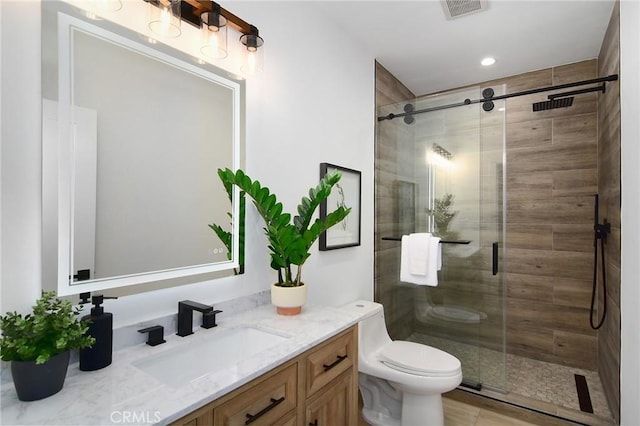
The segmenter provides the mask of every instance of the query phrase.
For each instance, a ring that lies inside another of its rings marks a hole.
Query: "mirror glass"
[[[239,217],[238,194],[227,194],[217,175],[218,168],[239,169],[244,88],[242,81],[211,65],[199,63],[190,56],[106,20],[92,20],[75,8],[62,2],[42,2],[43,149],[44,251],[44,273],[56,270],[59,295],[129,286],[208,273],[239,271],[239,221],[232,221],[230,217]],[[229,232],[232,241],[224,243],[208,225],[216,223]]]

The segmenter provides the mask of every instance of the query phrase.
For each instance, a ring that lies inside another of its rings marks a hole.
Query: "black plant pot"
[[[12,377],[19,400],[24,401],[32,401],[42,399],[50,396],[58,392],[62,389],[65,379],[69,363],[70,355],[70,351],[68,350],[51,357],[48,361],[43,364],[36,364],[35,361],[11,361],[11,367]]]

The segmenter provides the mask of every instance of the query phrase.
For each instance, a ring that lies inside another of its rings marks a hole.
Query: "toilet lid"
[[[446,352],[429,346],[417,343],[405,341],[394,341],[382,350],[380,354],[383,363],[392,368],[412,374],[426,376],[448,376],[456,374],[460,372],[461,364],[457,358]]]

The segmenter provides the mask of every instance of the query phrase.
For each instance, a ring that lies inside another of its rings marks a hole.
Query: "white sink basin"
[[[211,336],[203,336],[196,340],[194,335],[188,336],[183,339],[194,339],[194,342],[134,361],[133,365],[164,383],[174,387],[180,386],[199,378],[234,366],[238,363],[279,344],[289,338],[250,327],[245,327],[221,331],[213,330],[206,331]]]

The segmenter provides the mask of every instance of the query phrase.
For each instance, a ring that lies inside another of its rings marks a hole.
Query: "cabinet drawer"
[[[297,406],[297,363],[296,363],[263,381],[219,406],[214,409],[214,422],[215,426],[230,425],[267,425],[278,424],[278,420]]]
[[[306,395],[309,397],[339,375],[348,370],[357,364],[354,357],[357,356],[357,336],[355,332],[355,327],[333,338],[308,355],[306,362]]]

